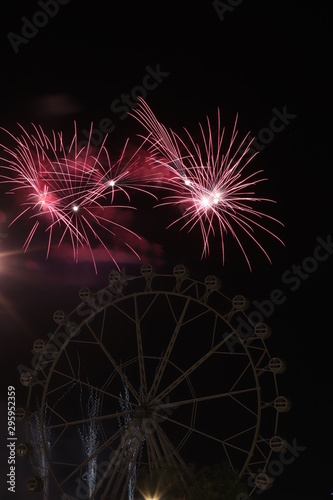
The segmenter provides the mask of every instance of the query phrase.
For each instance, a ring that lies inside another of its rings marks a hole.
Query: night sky
[[[188,234],[177,227],[165,228],[178,214],[171,208],[153,208],[154,200],[136,196],[138,209],[135,215],[121,215],[143,237],[140,246],[141,263],[129,253],[117,252],[120,267],[138,275],[142,262],[149,262],[162,272],[171,272],[176,263],[186,264],[194,278],[202,280],[211,273],[221,278],[221,291],[230,297],[240,293],[258,304],[271,299],[275,289],[280,291],[281,302],[272,307],[267,320],[273,333],[268,342],[269,351],[285,360],[288,369],[281,377],[280,392],[292,400],[292,410],[281,417],[279,433],[304,449],[293,463],[285,467],[270,491],[261,496],[265,499],[291,499],[326,500],[333,492],[332,469],[332,367],[330,351],[332,294],[330,286],[333,266],[331,143],[331,19],[326,2],[248,1],[230,2],[225,12],[214,2],[120,3],[107,5],[99,0],[85,3],[72,0],[57,4],[57,12],[47,19],[35,17],[43,2],[9,3],[1,15],[0,127],[17,131],[17,122],[28,128],[30,123],[40,124],[47,130],[63,131],[70,139],[75,119],[83,140],[92,121],[98,138],[102,127],[110,129],[107,146],[117,156],[127,138],[138,146],[143,129],[127,112],[136,105],[135,88],[148,81],[147,74],[154,75],[144,97],[160,121],[180,134],[184,127],[196,135],[207,116],[214,122],[219,107],[223,124],[230,132],[238,112],[238,127],[241,138],[250,131],[260,152],[253,161],[269,180],[260,188],[265,197],[275,199],[278,203],[267,209],[285,225],[278,231],[286,246],[267,236],[262,241],[273,263],[251,244],[248,250],[252,265],[252,273],[232,238],[226,240],[226,260],[223,266],[218,242],[213,242],[209,257],[201,260],[202,241],[198,230]],[[79,303],[78,290],[84,285],[96,290],[106,286],[108,275],[115,265],[108,258],[98,263],[98,275],[89,260],[74,263],[69,252],[54,250],[46,261],[46,238],[36,237],[25,254],[22,248],[27,234],[28,221],[8,226],[19,208],[6,193],[6,186],[0,186],[0,222],[1,414],[1,436],[6,434],[6,393],[8,384],[16,387],[17,407],[23,402],[25,392],[20,385],[17,365],[29,362],[33,342],[54,329],[53,312],[59,308],[69,312]],[[1,440],[1,498],[15,498],[4,489],[3,471],[7,471],[5,442]],[[24,28],[24,23],[35,18],[43,24],[40,28]],[[283,117],[284,126],[274,131],[274,116]],[[17,483],[25,484],[26,470],[17,474]],[[8,135],[0,130],[0,144],[7,144]],[[130,95],[130,101],[124,101],[124,94]]]

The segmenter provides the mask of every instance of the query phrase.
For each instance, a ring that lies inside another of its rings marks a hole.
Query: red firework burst
[[[247,141],[249,133],[237,143],[237,117],[229,140],[225,148],[225,128],[221,127],[220,113],[218,109],[216,138],[213,134],[211,124],[208,116],[206,130],[199,122],[200,132],[200,143],[196,142],[186,128],[184,139],[159,122],[147,104],[141,98],[139,107],[133,112],[133,116],[142,124],[148,133],[147,140],[158,165],[164,165],[168,170],[168,175],[164,186],[173,193],[165,198],[159,205],[174,205],[181,209],[182,215],[172,222],[168,227],[180,222],[182,229],[187,228],[189,232],[196,226],[200,227],[203,243],[202,258],[209,254],[211,237],[220,236],[223,265],[225,260],[225,237],[229,232],[236,241],[242,252],[250,269],[250,261],[243,243],[243,236],[248,237],[265,255],[271,263],[270,257],[259,240],[259,232],[267,233],[283,244],[282,240],[266,226],[271,222],[284,226],[280,221],[264,212],[256,209],[258,203],[267,202],[276,203],[272,200],[258,196],[255,190],[258,184],[266,180],[262,177],[263,171],[259,170],[250,173],[247,167],[257,153],[251,153],[251,142]]]
[[[22,135],[16,136],[5,130],[16,143],[12,149],[2,145],[5,155],[1,160],[2,182],[11,186],[9,194],[19,196],[19,203],[22,209],[10,225],[26,215],[33,223],[23,246],[26,252],[39,227],[48,233],[47,258],[56,233],[59,247],[64,240],[70,238],[74,259],[78,261],[80,248],[85,247],[89,249],[96,273],[97,269],[94,253],[95,245],[102,246],[116,265],[112,251],[104,239],[117,238],[139,258],[137,252],[120,235],[130,234],[139,239],[141,238],[128,228],[116,222],[112,216],[117,208],[135,208],[128,205],[114,205],[116,193],[124,193],[129,202],[131,189],[151,194],[145,183],[145,178],[139,182],[139,175],[142,168],[138,154],[142,145],[125,161],[126,143],[119,159],[112,163],[105,145],[106,137],[98,150],[94,151],[89,139],[86,146],[79,147],[76,126],[74,122],[74,135],[67,152],[64,145],[62,133],[53,132],[50,138],[40,126],[33,125],[33,133],[29,134],[21,125]]]

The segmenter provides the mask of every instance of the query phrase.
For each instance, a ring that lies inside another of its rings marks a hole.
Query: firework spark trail
[[[131,202],[131,192],[140,192],[153,197],[157,200],[157,196],[152,193],[151,189],[158,189],[158,179],[154,171],[154,162],[151,155],[147,156],[143,148],[146,138],[143,143],[131,154],[128,147],[129,140],[127,139],[119,157],[114,163],[112,163],[106,150],[108,161],[108,167],[106,170],[103,164],[100,164],[100,169],[98,172],[98,177],[95,181],[99,187],[97,191],[97,197],[110,197],[111,205],[117,192],[124,194],[127,201]],[[140,157],[139,153],[142,153]]]
[[[282,240],[268,227],[266,223],[276,223],[284,226],[279,220],[256,208],[254,204],[266,202],[275,203],[273,200],[256,195],[256,186],[266,180],[262,175],[262,169],[247,173],[247,167],[257,153],[250,154],[251,142],[247,142],[249,133],[241,140],[237,140],[237,115],[229,141],[226,147],[225,128],[221,128],[221,117],[218,109],[216,137],[212,131],[212,127],[208,116],[206,130],[200,123],[200,143],[196,142],[186,128],[184,138],[172,131],[168,131],[157,119],[144,100],[140,99],[139,106],[131,114],[148,132],[147,140],[154,155],[160,154],[156,162],[165,166],[169,173],[165,181],[165,187],[172,193],[156,206],[169,205],[182,207],[182,214],[167,227],[180,223],[182,229],[187,228],[190,233],[197,225],[201,232],[203,246],[201,258],[208,256],[210,252],[210,239],[219,235],[221,244],[222,262],[225,263],[225,236],[230,233],[237,243],[251,271],[251,264],[242,237],[246,236],[261,250],[271,263],[270,257],[256,235],[260,232],[268,234],[283,244]]]
[[[163,166],[167,165],[168,169],[174,170],[182,174],[182,158],[179,147],[175,138],[175,134],[172,130],[168,131],[164,125],[158,121],[154,114],[145,101],[139,96],[139,106],[130,115],[134,117],[149,133],[147,137],[143,137],[150,145],[150,151],[154,158],[158,153],[162,156],[162,160],[155,160],[158,165]]]
[[[78,430],[82,444],[83,451],[86,459],[92,458],[88,461],[86,471],[83,475],[83,478],[86,482],[88,487],[89,497],[91,499],[96,487],[97,473],[97,456],[96,452],[99,444],[99,431],[100,433],[99,425],[97,420],[100,403],[100,395],[97,390],[93,388],[89,388],[88,398],[85,409],[83,406],[83,401],[82,388],[80,385],[80,402],[83,419],[87,419],[88,423],[85,422]]]
[[[125,459],[128,460],[128,472],[130,475],[128,482],[128,496],[129,500],[134,500],[134,494],[136,482],[137,481],[138,465],[135,461],[136,453],[138,444],[139,442],[140,452],[142,451],[144,441],[141,434],[142,432],[140,426],[137,426],[134,431],[132,436],[126,443],[127,448],[124,455]],[[124,392],[124,397],[120,391],[120,408],[123,413],[128,412],[128,415],[124,414],[122,418],[124,423],[125,433],[128,433],[132,421],[131,416],[132,407],[130,400],[129,391],[127,386],[123,380]],[[122,423],[120,417],[118,419],[119,427],[122,428]],[[121,437],[125,439],[125,434]]]
[[[48,416],[47,407],[45,407],[43,420],[41,419],[41,410],[37,401],[37,412],[29,419],[29,427],[31,438],[31,444],[34,450],[35,463],[34,465],[39,476],[43,482],[43,499],[46,500],[49,498],[49,464],[47,456],[50,457],[51,447],[50,443],[51,439],[50,429],[47,426]],[[43,429],[44,439],[42,438],[41,429],[42,424]]]
[[[130,193],[136,191],[146,194],[151,194],[150,190],[154,185],[151,169],[147,170],[146,159],[142,160],[140,153],[142,145],[128,156],[128,140],[122,150],[121,155],[115,162],[111,162],[109,153],[105,145],[106,137],[98,150],[94,150],[90,142],[93,124],[91,126],[88,145],[79,147],[76,124],[74,121],[74,134],[67,152],[64,145],[62,133],[53,131],[49,137],[41,127],[32,124],[33,130],[31,134],[20,125],[21,135],[16,136],[4,129],[15,144],[13,149],[0,144],[5,154],[1,159],[1,182],[10,186],[9,194],[19,196],[22,211],[11,221],[10,226],[20,219],[28,217],[33,223],[23,246],[25,252],[41,226],[48,235],[47,259],[56,233],[59,247],[65,239],[69,238],[72,247],[74,260],[78,263],[80,248],[87,247],[97,273],[97,267],[94,255],[94,247],[99,246],[103,248],[114,263],[118,267],[112,251],[105,240],[119,241],[140,259],[138,254],[133,247],[123,239],[123,234],[140,240],[139,236],[129,228],[115,221],[112,216],[118,208],[136,209],[128,204],[131,199]],[[115,197],[121,193],[125,196],[125,203],[115,205]]]

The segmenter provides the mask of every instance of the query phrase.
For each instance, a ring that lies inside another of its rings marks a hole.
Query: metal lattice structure
[[[284,367],[282,360],[270,356],[266,344],[270,331],[266,324],[253,324],[246,314],[248,303],[241,294],[229,300],[220,290],[220,281],[214,276],[209,276],[202,282],[192,279],[184,265],[175,266],[172,274],[158,274],[151,265],[143,265],[139,276],[126,276],[116,271],[111,272],[107,287],[95,293],[87,288],[80,289],[80,304],[69,314],[57,310],[53,317],[58,326],[47,340],[38,339],[33,346],[37,355],[34,370],[21,373],[21,381],[28,391],[26,408],[17,408],[17,419],[26,422],[26,444],[21,444],[21,456],[29,456],[35,472],[29,483],[29,489],[40,487],[36,464],[28,447],[31,442],[29,420],[34,417],[36,396],[40,401],[40,428],[50,477],[62,494],[61,499],[121,499],[134,498],[133,486],[139,466],[145,464],[151,473],[167,462],[185,471],[189,462],[200,462],[205,457],[206,462],[226,461],[237,475],[249,484],[249,496],[258,488],[267,489],[272,481],[266,472],[271,456],[285,448],[284,440],[278,436],[278,416],[289,409],[289,400],[279,394],[277,380]],[[81,403],[90,400],[90,409],[86,411]],[[247,334],[240,328],[239,324],[248,325]],[[83,428],[88,440],[82,445]]]

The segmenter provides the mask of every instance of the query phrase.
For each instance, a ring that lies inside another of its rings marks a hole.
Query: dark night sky
[[[71,132],[75,119],[79,130],[88,129],[92,120],[96,125],[107,117],[115,127],[108,140],[109,146],[119,150],[127,137],[134,137],[143,130],[129,117],[122,120],[114,102],[142,82],[148,68],[159,68],[166,75],[156,88],[147,92],[147,101],[161,121],[179,132],[185,127],[194,132],[207,115],[214,120],[218,106],[225,126],[231,128],[238,112],[240,134],[245,135],[250,130],[254,136],[269,124],[275,109],[295,115],[281,132],[276,133],[255,160],[268,177],[264,194],[278,201],[273,213],[286,224],[281,233],[285,247],[268,238],[265,244],[272,259],[272,266],[259,251],[251,250],[253,269],[251,273],[231,242],[227,243],[225,267],[221,263],[218,248],[214,248],[209,258],[200,261],[199,235],[161,229],[166,211],[157,212],[144,204],[140,205],[137,227],[149,245],[142,258],[169,272],[176,263],[185,263],[198,280],[214,273],[222,279],[222,291],[229,297],[241,292],[251,300],[266,300],[274,289],[281,289],[287,300],[275,308],[269,320],[273,333],[268,348],[287,361],[287,369],[280,386],[293,403],[292,411],[281,420],[282,433],[307,449],[278,477],[274,488],[261,498],[324,500],[330,498],[332,490],[332,404],[330,338],[332,329],[331,300],[332,256],[318,263],[317,269],[291,282],[293,265],[304,267],[318,246],[317,237],[329,242],[332,231],[332,197],[330,107],[332,43],[328,3],[243,0],[220,19],[212,2],[169,2],[165,4],[142,2],[106,4],[100,0],[85,3],[71,0],[25,43],[19,43],[16,54],[7,36],[10,31],[21,36],[22,16],[31,19],[40,8],[37,1],[7,5],[1,16],[0,126],[11,130],[17,122],[27,126],[30,122],[39,123],[46,128]],[[45,248],[39,249],[37,240],[26,255],[22,250],[24,227],[8,227],[8,214],[13,208],[1,187],[0,196],[0,233],[8,235],[1,240],[0,310],[1,324],[1,365],[3,401],[9,384],[17,387],[18,399],[21,392],[16,367],[20,362],[28,362],[33,341],[53,328],[52,315],[56,309],[71,310],[79,301],[77,293],[81,285],[98,289],[105,286],[112,263],[102,263],[97,277],[91,265],[63,262],[55,256],[45,261]],[[139,265],[125,260],[120,264],[139,273]],[[7,139],[2,132],[0,143]]]

